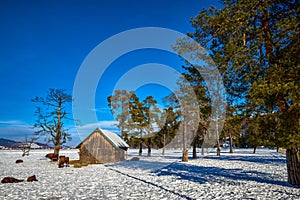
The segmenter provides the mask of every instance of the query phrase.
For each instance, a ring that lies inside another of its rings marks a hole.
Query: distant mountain
[[[71,148],[73,147],[66,145],[63,145],[60,147],[64,149]]]
[[[34,143],[43,148],[51,148],[51,145],[46,144],[38,142],[36,142]]]
[[[12,148],[17,142],[16,142],[12,140],[0,138],[0,146]]]
[[[17,142],[12,140],[1,138],[0,139],[0,146],[8,148],[18,148],[22,146],[24,144],[21,142]],[[49,145],[42,143],[37,142],[32,145],[33,148],[52,148]]]

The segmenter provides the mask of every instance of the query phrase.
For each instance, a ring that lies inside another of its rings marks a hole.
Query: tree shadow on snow
[[[156,171],[165,167],[166,167],[172,163],[173,162],[167,161],[168,162],[154,160],[148,159],[150,160],[142,160],[142,159],[138,161],[123,161],[118,163],[112,164],[106,164],[105,166],[109,167],[113,167],[116,168],[121,167],[126,168],[132,170],[139,169],[137,170],[149,171],[151,172]],[[174,160],[174,162],[179,160],[177,159],[178,160]]]
[[[240,184],[236,181],[238,180],[253,181],[261,183],[273,184],[276,185],[289,187],[293,187],[293,186],[284,181],[276,180],[276,176],[266,173],[260,172],[253,170],[250,171],[237,168],[235,169],[227,169],[216,167],[209,167],[195,166],[182,163],[172,163],[170,165],[155,172],[153,172],[159,176],[174,176],[182,180],[186,180],[196,182],[201,184],[209,182],[215,183],[236,185]]]
[[[205,159],[211,159],[220,160],[237,161],[241,161],[258,163],[265,164],[286,164],[286,158],[283,156],[274,156],[270,157],[255,155],[257,156],[240,156],[236,155],[234,156],[223,156],[219,157],[215,156],[206,156],[202,158]]]

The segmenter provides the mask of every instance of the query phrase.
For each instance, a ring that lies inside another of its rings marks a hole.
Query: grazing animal
[[[19,159],[15,161],[17,162],[15,163],[23,163],[23,160]]]
[[[27,178],[27,182],[28,182],[39,181],[37,180],[35,175],[34,175],[32,176],[31,176]]]
[[[58,161],[58,154],[50,153],[48,153],[45,157],[50,159],[52,161]]]
[[[59,158],[58,167],[61,168],[65,166],[65,164],[67,168],[69,165],[69,157],[63,156],[59,156]]]
[[[15,183],[22,182],[25,180],[21,180],[11,177],[6,177],[2,179],[1,183]]]

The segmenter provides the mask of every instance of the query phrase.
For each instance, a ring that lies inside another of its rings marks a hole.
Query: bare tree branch
[[[36,132],[37,135],[48,135],[48,141],[53,143],[55,147],[54,153],[58,154],[61,145],[71,138],[70,134],[67,133],[64,129],[64,125],[63,121],[68,119],[68,113],[65,108],[64,105],[72,102],[72,97],[63,90],[61,89],[49,89],[47,96],[45,98],[41,97],[36,97],[30,101],[41,105],[42,106],[37,106],[37,110],[36,110],[35,114],[37,118],[34,127],[38,129]]]

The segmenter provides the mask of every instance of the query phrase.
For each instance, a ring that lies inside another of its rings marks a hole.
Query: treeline
[[[222,8],[211,7],[203,10],[195,17],[190,20],[194,31],[188,34],[189,40],[180,39],[174,48],[181,57],[188,54],[191,60],[186,60],[184,76],[195,92],[199,107],[197,116],[193,105],[190,109],[183,109],[186,113],[177,111],[179,104],[175,94],[168,97],[174,105],[172,107],[174,114],[179,116],[179,122],[184,123],[183,129],[179,131],[185,134],[190,130],[197,129],[192,145],[199,144],[204,136],[217,137],[210,140],[215,142],[220,156],[220,141],[226,138],[232,143],[256,147],[261,145],[273,147],[282,147],[286,149],[287,166],[289,183],[300,186],[300,89],[300,1],[246,1],[222,0]],[[140,114],[146,109],[155,108],[153,97],[151,107],[148,102],[134,101],[134,96],[128,100],[128,110],[133,121],[128,124],[151,124],[145,114]],[[214,79],[216,77],[209,68],[215,65],[222,77],[222,81],[226,90],[226,98],[227,108],[222,102],[214,101],[215,97],[219,95],[218,91],[222,90]],[[224,111],[226,108],[226,117],[211,117],[210,113]],[[150,139],[151,131],[145,128],[144,132]],[[191,118],[198,118],[198,123],[192,122]],[[119,125],[121,128],[124,121],[119,119]],[[122,133],[126,134],[127,128],[123,127]],[[161,141],[162,134],[157,139],[152,141]],[[189,145],[184,141],[184,149]],[[201,70],[205,71],[207,75],[201,74]],[[142,130],[138,130],[142,139]],[[208,82],[207,77],[212,77]],[[191,110],[192,114],[186,112]],[[157,142],[156,145],[162,144]]]
[[[114,95],[108,97],[108,103],[115,118],[118,122],[117,126],[120,128],[122,137],[126,142],[132,146],[139,146],[139,154],[142,155],[143,146],[146,146],[148,149],[148,156],[151,156],[151,147],[159,148],[163,147],[167,142],[173,138],[177,131],[176,127],[177,127],[179,123],[177,114],[171,107],[167,109],[163,109],[158,108],[156,100],[151,96],[147,96],[144,100],[140,100],[138,96],[132,91],[120,90],[116,90]]]

